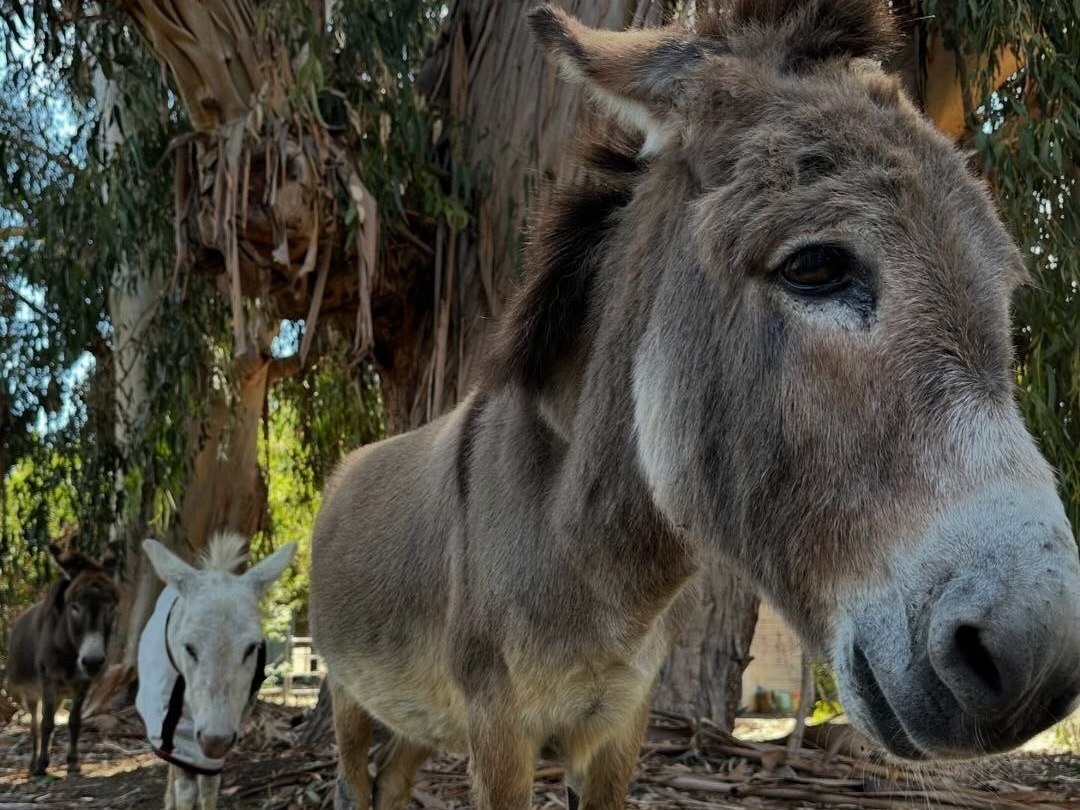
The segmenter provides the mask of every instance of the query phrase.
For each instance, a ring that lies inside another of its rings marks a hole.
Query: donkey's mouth
[[[858,643],[852,645],[851,658],[851,673],[859,701],[859,719],[864,721],[872,735],[890,754],[909,760],[924,760],[928,757],[912,740],[888,700],[869,661]]]

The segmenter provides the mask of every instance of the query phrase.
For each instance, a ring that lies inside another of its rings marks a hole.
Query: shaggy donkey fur
[[[588,809],[621,807],[641,742],[652,682],[694,601],[695,578],[707,554],[722,554],[777,604],[808,644],[828,653],[841,674],[842,699],[857,723],[894,754],[912,758],[970,756],[1013,747],[1066,712],[1080,688],[1080,560],[1048,466],[1027,434],[1012,396],[1009,300],[1024,270],[983,186],[874,61],[894,38],[886,5],[874,0],[741,0],[698,27],[596,32],[548,6],[532,13],[533,30],[570,80],[583,84],[630,134],[587,139],[582,182],[554,191],[537,216],[529,250],[530,278],[502,321],[489,378],[450,414],[420,429],[359,450],[344,462],[325,492],[312,547],[312,632],[328,666],[340,758],[338,806],[405,807],[413,774],[433,748],[468,750],[479,808],[519,810],[529,805],[534,761],[542,749],[565,762],[568,786]],[[393,734],[372,786],[366,758],[374,720]]]

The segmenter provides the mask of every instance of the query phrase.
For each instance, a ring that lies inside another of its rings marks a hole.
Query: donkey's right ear
[[[145,554],[158,576],[166,583],[182,593],[187,585],[197,574],[197,570],[185,562],[159,542],[153,539],[145,539],[142,545]]]
[[[119,565],[119,556],[115,547],[110,546],[101,560],[101,564],[107,574],[114,576],[117,572]]]
[[[619,32],[593,29],[583,24],[554,6],[542,5],[530,12],[529,21],[533,34],[549,54],[559,65],[568,80],[585,85],[625,125],[647,136],[643,154],[661,152],[674,138],[678,125],[672,119],[680,88],[690,73],[702,63],[707,53],[724,50],[719,43],[699,38],[688,30],[675,27],[640,29]]]

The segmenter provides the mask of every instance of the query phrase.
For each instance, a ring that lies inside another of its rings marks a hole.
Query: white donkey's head
[[[174,665],[183,677],[197,741],[207,757],[222,758],[236,740],[255,674],[259,649],[263,638],[257,600],[290,564],[297,544],[289,543],[241,575],[231,573],[245,561],[247,540],[235,534],[218,534],[209,543],[198,568],[192,567],[152,538],[144,541],[143,548],[157,575],[180,594],[168,620],[167,646]]]

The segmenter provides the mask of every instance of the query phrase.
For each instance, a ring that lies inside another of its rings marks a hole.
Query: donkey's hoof
[[[351,789],[344,778],[340,775],[337,776],[334,794],[334,810],[357,810],[357,805],[352,793]]]

